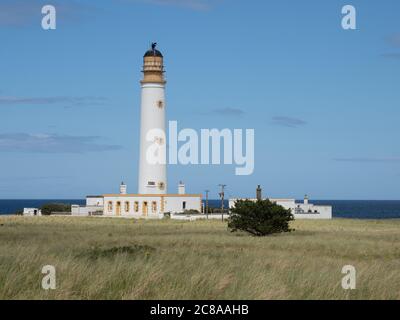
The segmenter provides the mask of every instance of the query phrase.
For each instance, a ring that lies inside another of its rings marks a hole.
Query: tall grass
[[[393,220],[377,221],[338,220],[326,221],[293,221],[295,232],[262,238],[256,238],[241,233],[233,234],[228,231],[225,223],[216,221],[180,222],[170,220],[156,221],[143,221],[100,218],[48,217],[1,217],[0,222],[0,299],[400,299],[400,221]],[[41,288],[41,270],[44,265],[55,265],[57,273],[57,289],[46,291]],[[349,291],[341,288],[342,267],[349,264],[355,266],[357,271],[357,289]]]

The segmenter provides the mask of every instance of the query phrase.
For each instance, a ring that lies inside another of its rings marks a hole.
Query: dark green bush
[[[42,215],[50,215],[54,212],[71,212],[71,205],[67,204],[57,203],[46,203],[48,204],[44,204],[41,208]]]
[[[231,209],[231,214],[228,220],[228,228],[233,232],[240,230],[244,231],[256,236],[264,236],[276,233],[288,232],[295,231],[289,228],[290,221],[294,220],[294,217],[290,210],[271,202],[268,200],[260,200],[256,201],[244,200],[240,200],[235,203],[235,207]]]

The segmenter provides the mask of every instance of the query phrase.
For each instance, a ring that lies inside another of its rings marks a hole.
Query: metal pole
[[[219,185],[221,188],[221,193],[219,194],[221,198],[221,205],[222,217],[222,221],[224,221],[224,190],[226,186],[225,184],[219,184]]]
[[[208,219],[209,208],[208,203],[208,195],[210,191],[209,190],[205,190],[206,196],[206,211],[207,221]]]

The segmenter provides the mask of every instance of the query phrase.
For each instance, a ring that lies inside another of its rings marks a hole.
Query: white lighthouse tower
[[[141,111],[140,134],[140,148],[139,169],[138,190],[139,194],[167,194],[166,144],[165,94],[165,86],[166,82],[164,76],[163,55],[156,48],[156,43],[153,43],[151,49],[146,52],[144,56],[143,72],[144,76],[141,82]],[[157,161],[157,159],[163,159],[163,161]]]

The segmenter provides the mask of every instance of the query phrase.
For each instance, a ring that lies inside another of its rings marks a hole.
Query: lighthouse
[[[140,129],[140,154],[139,159],[138,194],[167,194],[167,188],[166,144],[165,89],[166,82],[164,78],[164,74],[163,55],[156,48],[157,43],[152,43],[151,48],[145,54],[143,60],[143,78],[141,82],[141,106]],[[161,159],[163,161],[154,161],[154,158]]]
[[[129,217],[141,219],[164,219],[167,213],[171,219],[181,219],[182,215],[175,216],[175,214],[196,211],[200,214],[202,206],[202,194],[187,194],[184,182],[179,183],[177,192],[168,194],[167,189],[166,132],[166,117],[165,86],[163,56],[156,48],[156,43],[153,43],[148,51],[144,53],[141,86],[140,138],[138,186],[138,193],[132,194],[127,193],[127,186],[123,181],[120,185],[119,193],[109,193],[97,196],[88,196],[86,207],[73,206],[72,215],[97,215],[100,211],[103,216],[116,217]]]

